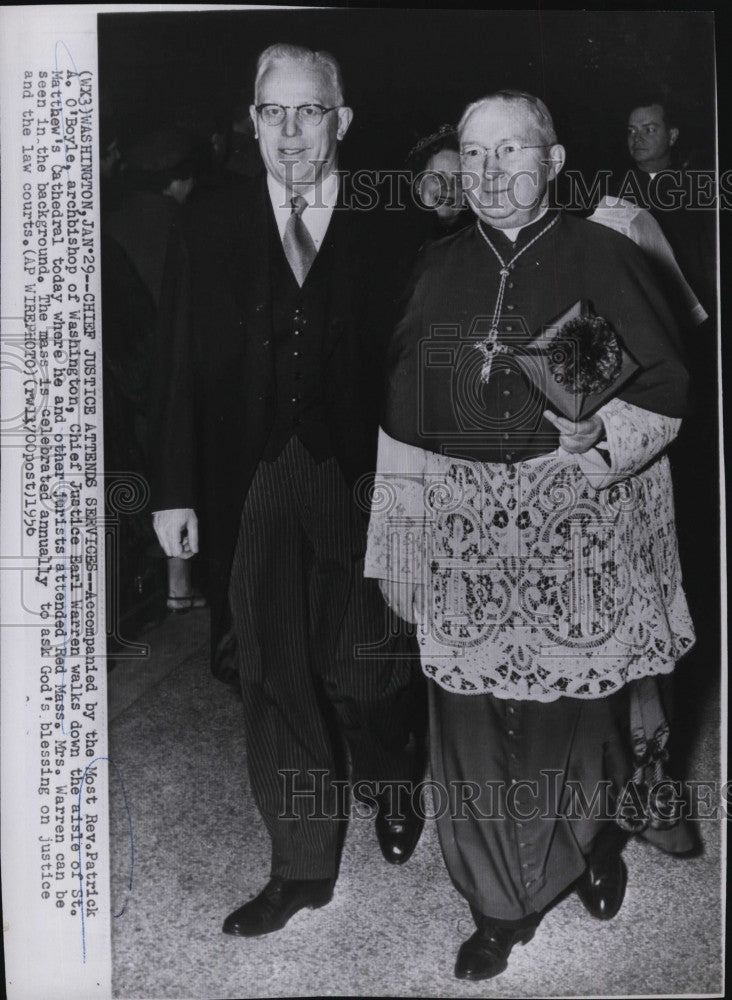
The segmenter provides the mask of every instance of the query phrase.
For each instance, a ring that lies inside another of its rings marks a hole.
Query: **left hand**
[[[596,414],[586,420],[575,422],[557,415],[552,411],[548,410],[544,412],[544,417],[560,431],[560,445],[566,451],[573,454],[584,453],[591,449],[603,434],[604,426],[602,419]]]

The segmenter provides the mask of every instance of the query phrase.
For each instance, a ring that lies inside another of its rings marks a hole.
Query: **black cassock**
[[[479,378],[483,359],[475,346],[493,324],[502,266],[516,258],[505,277],[497,343],[520,345],[582,298],[614,326],[642,370],[620,393],[621,402],[664,418],[679,418],[685,413],[687,384],[675,321],[643,255],[629,240],[587,221],[550,213],[520,231],[515,245],[495,229],[472,227],[427,248],[417,268],[410,302],[393,338],[387,402],[383,421],[385,454],[398,455],[401,444],[426,454],[425,498],[432,496],[434,560],[425,577],[432,614],[428,634],[420,640],[423,668],[429,677],[432,771],[449,795],[439,806],[438,829],[448,868],[457,887],[478,911],[497,919],[516,920],[545,908],[584,871],[587,855],[607,822],[596,817],[560,818],[568,806],[571,780],[590,798],[597,784],[606,779],[615,790],[629,776],[628,681],[645,674],[667,673],[694,637],[679,580],[667,580],[673,603],[661,584],[656,591],[658,620],[665,619],[667,597],[679,622],[668,630],[661,657],[646,639],[642,655],[624,654],[612,629],[596,639],[600,654],[614,659],[591,661],[595,621],[572,635],[562,616],[559,595],[569,593],[552,560],[566,561],[557,533],[568,528],[571,511],[541,536],[556,506],[574,494],[578,518],[594,501],[592,488],[573,464],[547,457],[558,448],[558,432],[542,415],[546,404],[507,354],[497,353],[487,384]],[[390,576],[382,538],[397,524],[372,513],[367,574]],[[670,488],[667,459],[649,449],[652,472],[636,480],[663,507],[664,483]],[[552,673],[553,660],[539,649],[552,615],[565,670]],[[503,586],[513,573],[519,589],[526,583],[536,616],[513,624],[525,609]],[[473,616],[468,626],[442,612],[460,587]],[[671,536],[663,558],[678,569],[672,510],[665,509]],[[615,526],[637,540],[644,535],[614,510]],[[583,544],[601,551],[604,541],[583,522]],[[498,819],[487,794],[490,782],[501,786]],[[522,555],[545,560],[541,572],[520,568]],[[538,469],[551,480],[528,500]],[[480,620],[487,601],[504,624]],[[475,808],[459,805],[476,787],[482,790]],[[379,459],[377,485],[388,482],[389,465]],[[634,552],[621,566],[632,573],[639,560]],[[629,643],[635,643],[640,631],[637,622],[628,626]],[[572,676],[574,656],[584,673],[578,683]],[[450,508],[449,492],[469,498]],[[638,433],[639,455],[650,444]],[[607,507],[608,490],[596,492]]]

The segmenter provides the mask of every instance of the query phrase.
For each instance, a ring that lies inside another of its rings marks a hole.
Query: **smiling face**
[[[257,104],[273,103],[289,107],[281,125],[271,126],[265,124],[252,106],[250,111],[262,158],[268,173],[288,188],[294,189],[311,186],[331,173],[336,166],[338,142],[344,137],[352,119],[351,108],[341,107],[324,115],[319,125],[303,124],[298,122],[294,108],[306,104],[318,104],[324,107],[333,107],[337,102],[328,78],[321,69],[283,58],[272,64],[259,82],[256,97]]]
[[[639,167],[646,172],[655,172],[669,166],[671,161],[671,149],[678,136],[678,128],[667,128],[663,108],[657,104],[637,108],[630,114],[627,128],[628,148],[631,156]]]
[[[541,210],[549,181],[556,177],[564,163],[564,148],[560,145],[548,145],[531,110],[524,101],[496,98],[478,106],[463,123],[460,140],[463,186],[467,202],[478,217],[490,225],[502,229],[513,229],[527,224],[535,219]],[[496,156],[496,147],[502,147],[500,158]]]

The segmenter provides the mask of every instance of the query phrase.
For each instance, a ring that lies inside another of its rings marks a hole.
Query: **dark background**
[[[185,13],[108,14],[99,16],[100,84],[115,113],[122,146],[147,130],[171,120],[177,108],[192,101],[202,103],[227,119],[239,94],[251,99],[257,54],[269,44],[284,41],[331,51],[342,64],[347,102],[355,109],[355,119],[341,155],[341,167],[400,168],[415,140],[445,122],[455,122],[467,102],[501,87],[517,87],[543,97],[553,114],[560,139],[568,149],[568,167],[590,173],[599,168],[621,169],[630,165],[624,141],[628,110],[645,94],[659,90],[669,93],[680,108],[683,153],[693,153],[693,166],[710,167],[714,164],[715,95],[714,86],[714,14],[710,12],[652,11],[607,12],[338,9],[295,11],[240,10]]]

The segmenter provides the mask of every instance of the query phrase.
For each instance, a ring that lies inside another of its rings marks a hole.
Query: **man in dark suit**
[[[627,141],[629,153],[634,162],[634,171],[624,178],[619,193],[649,210],[660,225],[673,250],[682,271],[709,316],[713,315],[716,302],[715,271],[715,237],[714,212],[709,200],[712,192],[708,186],[693,182],[687,167],[677,153],[680,133],[676,116],[667,100],[648,96],[630,111],[627,126]]]
[[[686,728],[678,727],[674,748],[677,772],[687,768],[688,745],[695,729],[690,720],[689,705],[698,704],[707,685],[715,683],[720,654],[718,622],[715,609],[719,607],[719,573],[710,570],[709,553],[719,551],[720,522],[717,484],[719,475],[718,437],[717,286],[716,218],[713,205],[718,180],[712,171],[694,170],[678,152],[683,137],[679,119],[666,95],[639,97],[627,120],[627,145],[635,168],[626,175],[619,193],[649,210],[663,230],[682,272],[709,317],[697,327],[682,326],[685,342],[685,362],[690,373],[694,405],[669,453],[674,473],[674,495],[684,582],[698,636],[697,647],[676,680],[674,700],[679,718],[686,719]]]
[[[197,206],[191,220],[192,302],[189,310],[184,287],[169,287],[157,429],[158,466],[154,497],[156,531],[167,555],[190,555],[198,549],[198,508],[203,512],[201,549],[208,560],[214,641],[228,598],[239,648],[252,790],[272,841],[271,879],[260,895],[228,916],[223,931],[247,937],[277,930],[300,908],[323,906],[332,897],[342,831],[334,785],[343,737],[350,757],[352,779],[371,779],[392,790],[375,794],[379,843],[388,862],[401,865],[412,853],[422,825],[409,800],[393,803],[395,785],[420,778],[420,758],[409,746],[418,702],[410,647],[390,616],[374,581],[362,578],[367,516],[354,500],[353,485],[367,483],[374,469],[384,341],[390,333],[392,295],[386,284],[388,237],[380,236],[372,213],[349,210],[345,184],[336,169],[338,148],[351,123],[352,110],[344,105],[339,67],[331,55],[277,44],[260,55],[251,114],[266,174]]]

